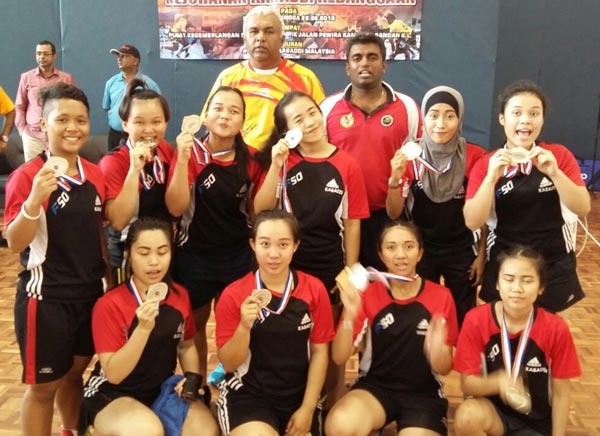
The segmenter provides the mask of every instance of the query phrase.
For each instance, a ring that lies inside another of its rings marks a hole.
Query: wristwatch
[[[1,141],[4,142],[8,143],[9,140],[9,136],[5,135],[2,135],[0,138]]]

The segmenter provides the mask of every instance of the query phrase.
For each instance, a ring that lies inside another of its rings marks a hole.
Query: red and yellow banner
[[[242,23],[244,15],[255,6],[273,4],[279,11],[285,23],[285,41],[281,54],[288,58],[321,59],[344,59],[345,41],[359,31],[376,33],[384,39],[386,47],[386,59],[391,60],[416,60],[420,58],[422,0],[304,0],[272,1],[248,0],[158,0],[160,47],[160,57],[164,59],[242,59],[247,57],[242,36]]]

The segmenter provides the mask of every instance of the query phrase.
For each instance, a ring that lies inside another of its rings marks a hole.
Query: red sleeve
[[[239,324],[241,317],[240,313],[241,301],[236,301],[237,294],[236,290],[243,278],[226,287],[219,298],[215,311],[215,319],[216,323],[215,334],[217,348],[221,348],[233,335]]]
[[[481,329],[483,320],[481,316],[485,310],[490,311],[490,305],[488,304],[473,309],[467,313],[463,322],[458,339],[454,359],[454,368],[457,372],[469,375],[481,375],[481,356],[484,351],[485,344],[483,342]]]
[[[327,343],[333,340],[334,335],[333,322],[330,299],[326,290],[323,284],[320,280],[311,277],[310,284],[313,288],[312,294],[313,298],[310,310],[312,319],[315,321],[310,336],[310,343]]]
[[[443,315],[447,325],[447,334],[446,345],[456,346],[459,331],[458,326],[458,322],[456,310],[455,303],[449,290],[447,290],[447,296],[446,301],[444,305],[444,311]]]
[[[466,163],[466,167],[465,174],[468,179],[470,177],[470,173],[477,161],[486,154],[486,150],[478,145],[467,143]]]
[[[98,164],[105,178],[106,198],[108,200],[114,199],[118,196],[122,189],[130,166],[129,153],[122,152],[123,148],[120,150],[103,157]]]
[[[9,176],[5,188],[5,193],[6,197],[5,201],[4,222],[5,226],[8,226],[16,217],[20,212],[22,205],[27,199],[32,189],[32,186],[34,174],[29,173],[30,165],[23,166],[14,171]]]
[[[565,146],[558,144],[541,144],[539,145],[552,151],[557,161],[558,168],[563,171],[564,174],[578,186],[585,186],[585,183],[581,177],[581,171],[574,156]]]
[[[563,319],[555,315],[551,315],[555,320],[555,326],[553,338],[552,350],[550,358],[551,377],[561,379],[566,379],[581,376],[581,369],[573,339],[568,327]]]
[[[466,196],[465,201],[470,199],[474,197],[482,183],[488,171],[488,166],[489,160],[491,156],[494,152],[485,155],[480,158],[474,165],[468,177],[468,182]]]
[[[248,174],[252,184],[253,184],[255,194],[258,190],[258,187],[263,183],[266,176],[266,172],[262,168],[255,159],[255,149],[251,147],[248,147],[250,152],[250,158],[248,164]]]
[[[362,171],[354,158],[345,152],[348,163],[346,175],[346,179],[348,196],[348,206],[347,219],[358,219],[369,218],[370,214],[365,184]]]
[[[123,312],[119,307],[119,303],[116,298],[118,294],[111,295],[111,293],[121,293],[121,287],[110,291],[98,300],[94,307],[92,315],[92,330],[94,345],[96,353],[116,352],[122,348],[127,342],[127,336],[130,326],[123,316]]]

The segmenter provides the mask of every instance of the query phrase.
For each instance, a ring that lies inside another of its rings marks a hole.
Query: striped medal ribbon
[[[272,310],[267,307],[260,309],[258,316],[258,318],[261,322],[265,320],[271,313],[279,315],[284,311],[291,297],[292,292],[294,287],[294,283],[292,271],[290,269],[288,272],[288,276],[282,297],[281,298],[278,308],[276,310]],[[263,282],[260,276],[260,270],[257,270],[255,274],[256,280],[256,289],[268,289]]]
[[[515,355],[513,364],[511,365],[512,356],[508,330],[502,307],[501,308],[501,342],[504,365],[508,375],[515,381],[517,380],[519,375],[521,364],[528,340],[534,319],[534,312],[532,308],[525,328],[521,334]]]
[[[524,163],[520,163],[516,165],[510,166],[504,169],[503,177],[508,178],[512,178],[516,176],[519,172],[525,175],[529,175],[532,171],[533,165],[532,161],[530,159]],[[530,151],[534,150],[536,146],[535,141]],[[504,148],[509,149],[505,143]]]
[[[403,282],[414,282],[420,275],[416,274],[412,277],[394,274],[387,272],[382,272],[372,267],[367,267],[368,277],[370,281],[380,282],[385,284],[389,289],[391,280],[397,280]]]
[[[154,180],[159,184],[165,184],[165,170],[163,164],[158,156],[157,150],[153,158],[153,172]],[[139,174],[140,179],[142,184],[145,191],[149,191],[152,187],[152,183],[147,180],[146,173],[143,166]],[[126,145],[130,152],[133,148],[129,139],[128,138]]]
[[[227,149],[214,152],[209,151],[205,144],[207,142],[208,134],[204,138],[200,139],[194,138],[195,147],[192,147],[192,151],[196,160],[199,165],[208,165],[213,159],[227,154],[235,150],[235,146]]]

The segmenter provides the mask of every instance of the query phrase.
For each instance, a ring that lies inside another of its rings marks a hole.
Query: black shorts
[[[407,427],[413,427],[429,429],[444,436],[447,435],[447,413],[448,403],[445,398],[440,398],[435,394],[423,394],[403,393],[381,388],[363,377],[358,380],[352,387],[351,390],[361,389],[371,393],[384,408],[386,415],[386,425],[396,420],[398,432]]]
[[[246,392],[243,388],[239,390],[231,390],[226,387],[221,386],[220,394],[217,403],[217,416],[222,433],[227,435],[233,430],[243,424],[254,421],[264,422],[272,427],[280,434],[284,434],[289,420],[292,415],[300,406],[302,402],[302,397],[292,401],[280,401],[268,395],[260,395]],[[310,436],[321,436],[323,426],[320,405],[315,410],[311,427]]]
[[[83,302],[56,302],[44,300],[39,300],[27,296],[19,280],[14,310],[15,332],[19,346],[23,368],[22,381],[27,384],[36,384],[54,381],[62,377],[69,371],[73,364],[73,356],[92,356],[94,352],[94,347],[91,328],[91,314],[95,301]]]
[[[536,302],[536,305],[545,309],[551,312],[559,312],[564,310],[571,306],[585,297],[584,293],[579,282],[576,270],[576,256],[574,252],[569,252],[550,262],[545,261],[546,281],[543,292]],[[484,276],[480,293],[480,298],[487,302],[491,302],[500,298],[496,286],[499,268],[497,260],[498,252],[492,248],[491,259],[486,263],[485,267]]]
[[[504,429],[504,435],[511,436],[551,436],[551,423],[547,420],[537,423],[532,423],[526,415],[521,415],[517,412],[512,410],[508,413],[502,408],[494,404],[497,412],[502,422]]]
[[[250,271],[253,260],[253,255],[248,243],[242,248],[228,255],[226,259],[216,256],[201,255],[178,249],[175,254],[174,271],[174,278],[176,282],[184,286],[189,293],[192,309],[197,309],[211,302],[212,299],[218,297],[224,288]]]

